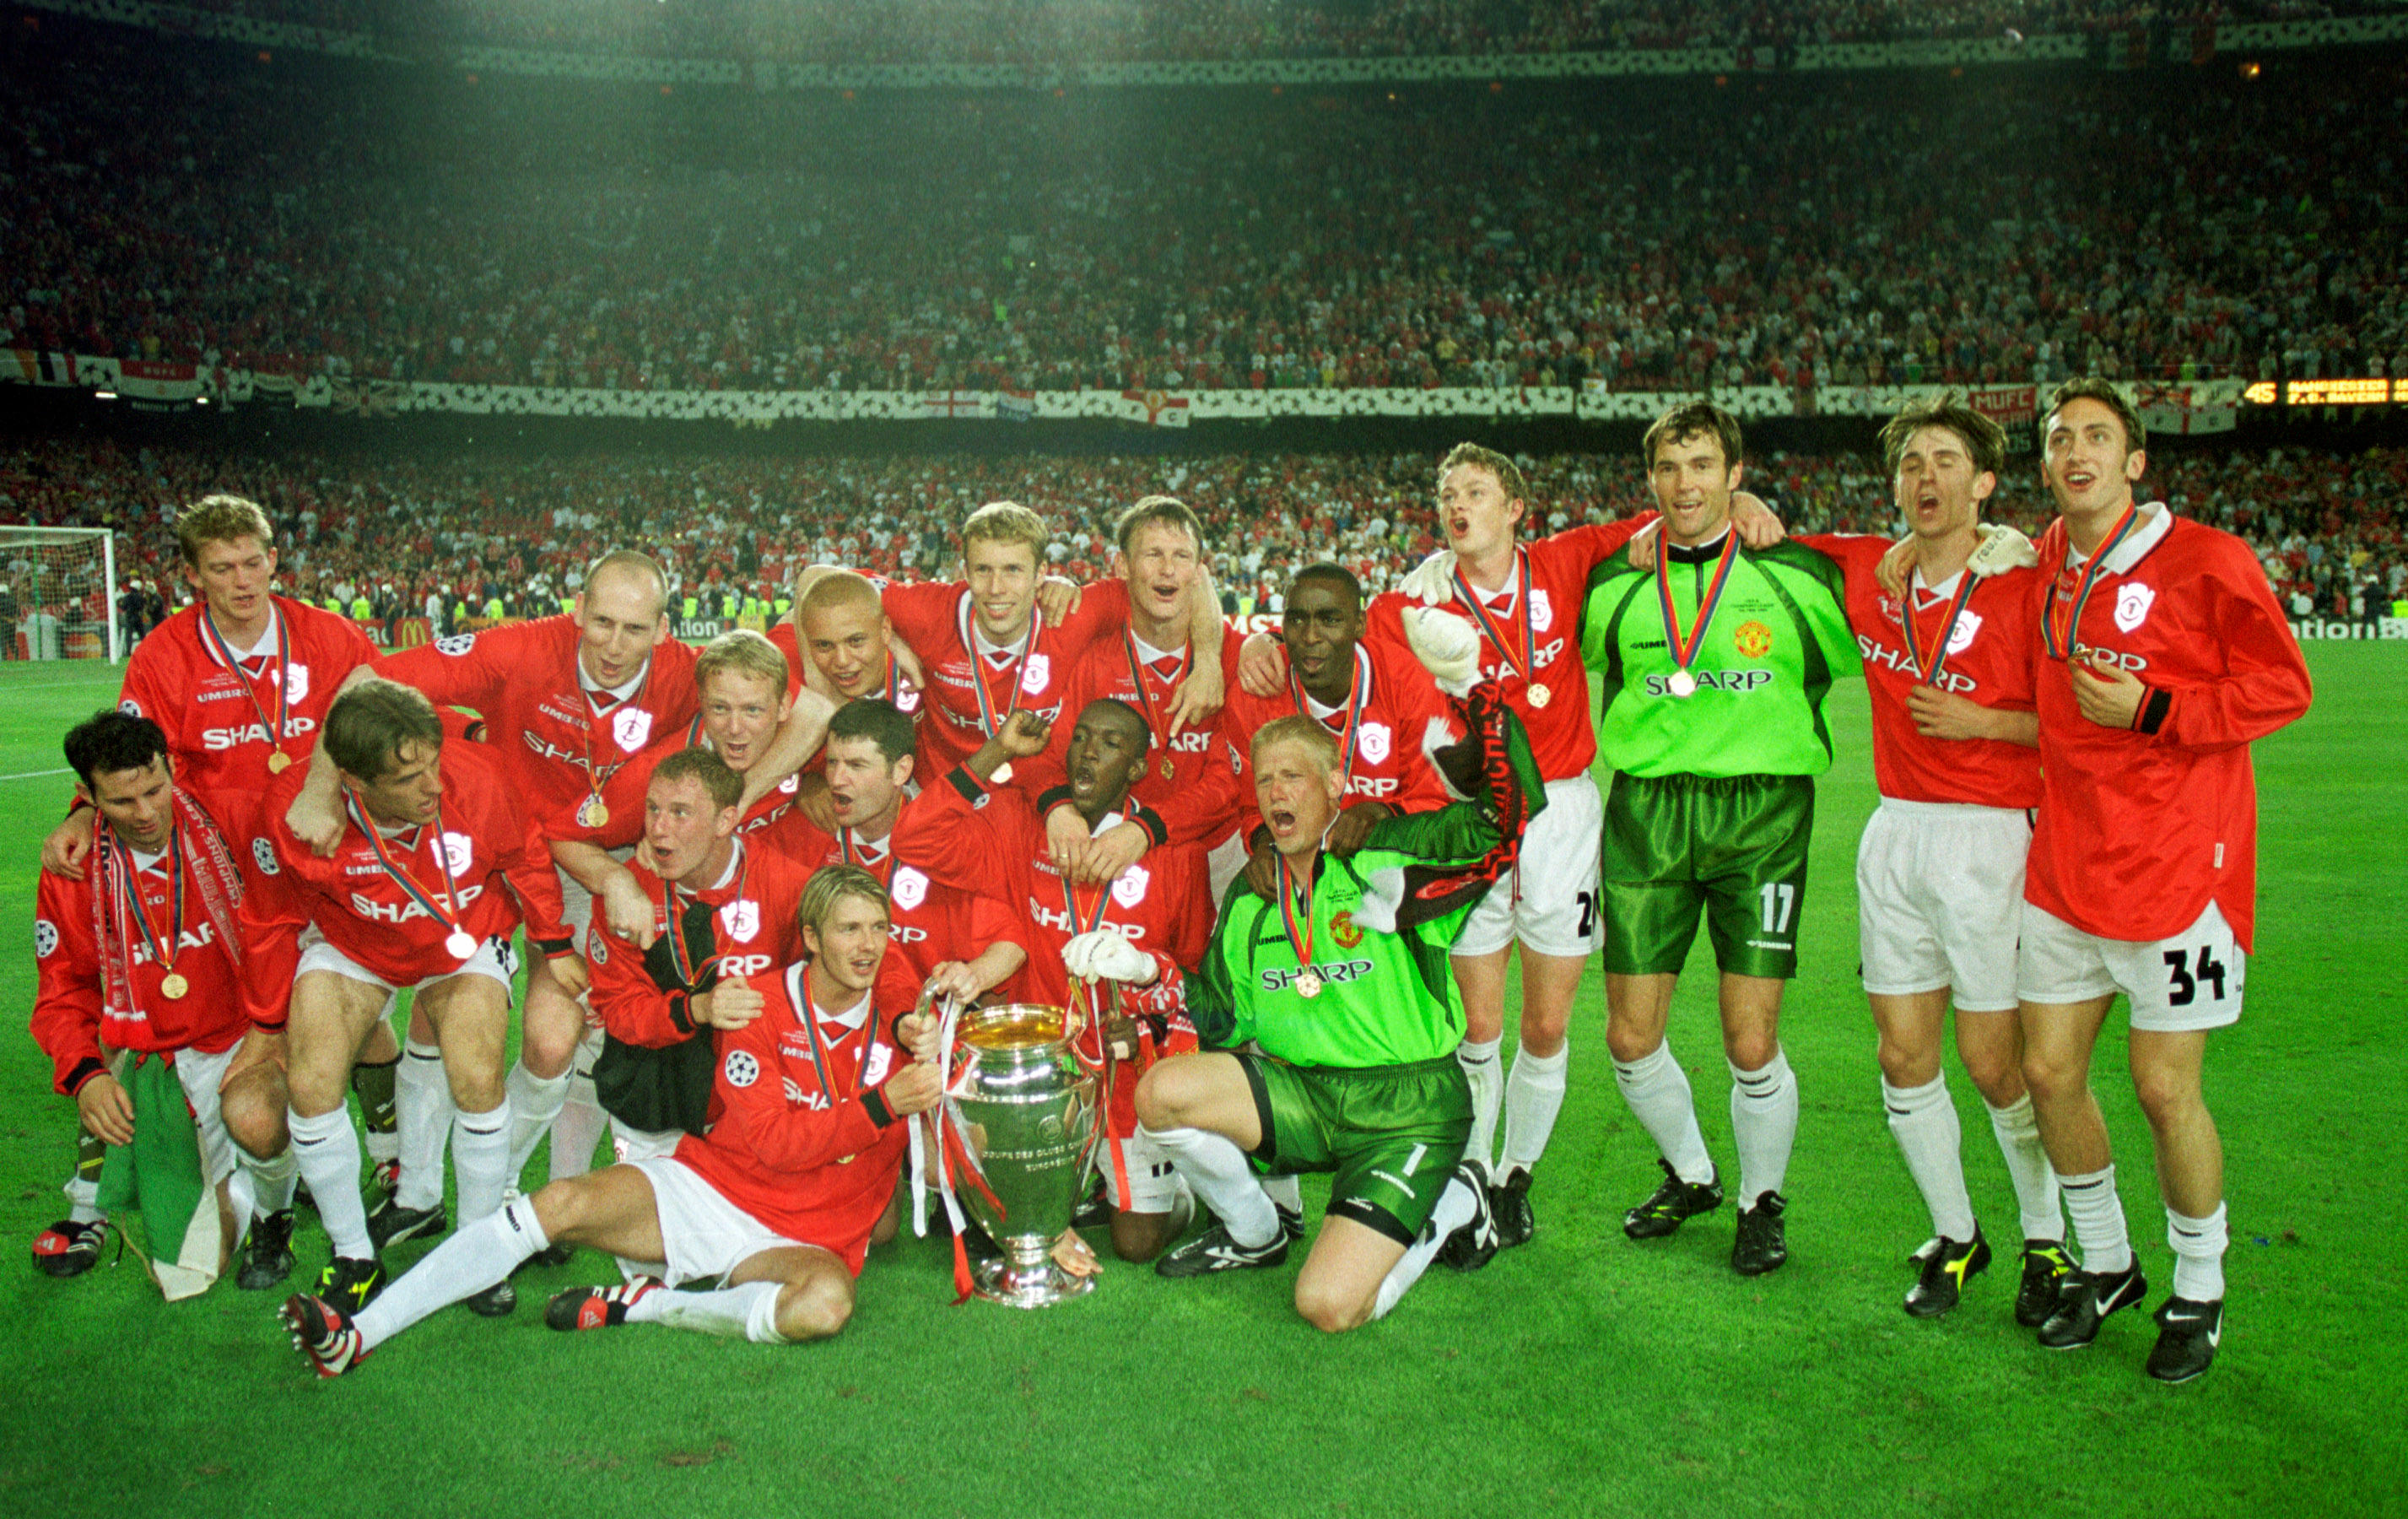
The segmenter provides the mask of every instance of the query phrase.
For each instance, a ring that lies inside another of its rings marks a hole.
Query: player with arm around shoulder
[[[936,1066],[913,1053],[934,1053],[935,1019],[910,1012],[909,985],[880,975],[888,942],[886,893],[875,878],[855,867],[831,865],[813,874],[797,911],[807,958],[768,978],[758,1015],[721,1032],[717,1091],[721,1116],[707,1137],[681,1139],[676,1153],[557,1182],[450,1238],[363,1312],[306,1294],[288,1300],[283,1314],[298,1346],[321,1377],[339,1376],[394,1336],[447,1304],[486,1290],[551,1242],[570,1242],[613,1253],[639,1273],[621,1285],[573,1288],[552,1299],[546,1323],[566,1332],[653,1322],[769,1344],[822,1340],[841,1331],[855,1302],[855,1280],[908,1148],[909,1117],[933,1109],[940,1096]]]

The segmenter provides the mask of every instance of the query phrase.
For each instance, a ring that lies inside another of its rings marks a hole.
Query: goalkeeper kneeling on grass
[[[283,1314],[296,1343],[322,1377],[343,1374],[380,1343],[438,1309],[489,1288],[553,1241],[583,1245],[618,1254],[630,1278],[622,1284],[571,1288],[552,1301],[546,1323],[564,1331],[654,1322],[774,1344],[830,1337],[848,1321],[869,1238],[892,1194],[908,1144],[908,1116],[934,1108],[939,1094],[936,1068],[911,1053],[934,1053],[935,1019],[911,1012],[917,986],[908,973],[880,975],[889,939],[889,900],[878,878],[856,867],[832,865],[813,874],[797,910],[807,958],[755,984],[730,978],[691,1002],[692,1020],[717,1032],[716,1121],[706,1138],[684,1137],[674,1153],[555,1182],[453,1234],[358,1314],[306,1294],[288,1300]],[[669,1290],[691,1282],[708,1290]]]
[[[1273,892],[1267,896],[1241,876],[1228,890],[1202,967],[1185,983],[1187,1008],[1208,1053],[1168,1058],[1149,1070],[1136,1096],[1141,1125],[1220,1222],[1156,1263],[1169,1278],[1274,1265],[1284,1260],[1291,1237],[1255,1173],[1335,1172],[1327,1216],[1296,1283],[1297,1310],[1319,1329],[1339,1333],[1385,1314],[1435,1257],[1464,1270],[1483,1266],[1497,1247],[1482,1172],[1462,1160],[1472,1120],[1469,1084],[1455,1055],[1466,1021],[1447,954],[1460,924],[1513,858],[1523,828],[1545,799],[1522,728],[1491,683],[1475,687],[1477,646],[1468,623],[1412,609],[1407,635],[1443,689],[1460,698],[1469,736],[1437,756],[1454,790],[1473,799],[1376,824],[1357,851],[1340,856],[1324,846],[1343,795],[1342,762],[1326,732],[1306,716],[1267,723],[1252,742],[1258,804],[1277,851]]]

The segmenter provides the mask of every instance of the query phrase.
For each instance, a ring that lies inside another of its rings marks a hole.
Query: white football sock
[[[1499,1058],[1501,1038],[1484,1041],[1463,1040],[1455,1054],[1465,1072],[1469,1086],[1472,1107],[1472,1125],[1465,1154],[1486,1172],[1491,1169],[1496,1132],[1504,1096],[1504,1080]]]
[[[1953,1241],[1969,1242],[1976,1226],[1961,1164],[1961,1128],[1943,1076],[1937,1076],[1928,1083],[1912,1089],[1894,1086],[1885,1078],[1881,1084],[1888,1125],[1897,1140],[1908,1169],[1929,1211],[1934,1233]]]
[[[417,1211],[438,1207],[442,1200],[445,1149],[456,1111],[452,1100],[438,1046],[409,1039],[395,1079],[396,1122],[400,1171],[395,1204]]]
[[[1526,1045],[1520,1046],[1506,1083],[1504,1136],[1499,1170],[1534,1168],[1544,1153],[1565,1096],[1569,1050],[1569,1040],[1551,1056],[1535,1055]]]
[[[1798,1082],[1783,1051],[1777,1047],[1772,1060],[1762,1068],[1749,1072],[1732,1065],[1731,1111],[1734,1141],[1740,1156],[1741,1209],[1752,1210],[1757,1198],[1768,1192],[1781,1192],[1797,1131],[1799,1108]]]
[[[1451,1234],[1475,1218],[1478,1205],[1463,1178],[1459,1174],[1450,1180],[1421,1235],[1385,1276],[1377,1291],[1371,1316],[1375,1319],[1384,1317],[1420,1277]]]
[[[1302,1212],[1300,1177],[1293,1173],[1260,1177],[1259,1186],[1277,1207],[1283,1208],[1300,1216]]]
[[[1197,1196],[1221,1221],[1233,1241],[1251,1250],[1266,1246],[1280,1236],[1280,1225],[1272,1202],[1254,1175],[1245,1155],[1232,1140],[1209,1131],[1183,1126],[1156,1131],[1140,1124],[1139,1131],[1158,1145]]]
[[[548,1180],[565,1180],[591,1172],[596,1146],[612,1121],[598,1104],[592,1074],[593,1065],[601,1049],[601,1032],[595,1029],[579,1049],[563,1107],[552,1124],[548,1169]]]
[[[1712,1181],[1715,1171],[1696,1117],[1691,1088],[1686,1074],[1671,1053],[1668,1039],[1652,1053],[1631,1062],[1613,1061],[1616,1084],[1631,1111],[1654,1139],[1662,1156],[1683,1182],[1700,1185]]]
[[[298,1180],[298,1166],[290,1144],[281,1154],[268,1160],[260,1160],[236,1145],[237,1166],[251,1178],[256,1215],[263,1218],[292,1208]]]
[[[2219,1301],[2226,1294],[2223,1260],[2229,1242],[2227,1207],[2221,1200],[2213,1213],[2206,1218],[2191,1218],[2168,1208],[2168,1241],[2175,1255],[2172,1295],[2197,1302]]]
[[[448,1305],[488,1289],[506,1280],[516,1268],[549,1244],[531,1198],[521,1197],[478,1221],[462,1225],[401,1277],[392,1282],[353,1321],[370,1348]]]
[[[92,1224],[102,1222],[107,1216],[97,1206],[98,1179],[88,1180],[73,1173],[62,1189],[69,1200],[70,1206],[68,1217],[72,1223]]]
[[[537,1078],[522,1062],[514,1062],[506,1078],[506,1090],[512,1114],[512,1139],[509,1163],[509,1176],[513,1182],[523,1176],[535,1150],[565,1106],[571,1077],[567,1071],[552,1078]]]
[[[362,1153],[347,1104],[309,1119],[288,1109],[288,1129],[300,1177],[308,1182],[319,1214],[337,1255],[356,1259],[373,1258],[377,1253],[366,1228],[365,1209],[359,1187]]]
[[[484,1218],[501,1207],[509,1180],[507,1171],[511,1134],[511,1114],[507,1097],[503,1104],[484,1113],[458,1112],[452,1124],[452,1153],[457,1189],[457,1225]]]
[[[782,1283],[764,1281],[714,1291],[695,1293],[655,1291],[628,1307],[626,1323],[652,1323],[768,1344],[787,1342],[776,1326],[776,1307]]]
[[[2060,1241],[2065,1231],[2057,1181],[2042,1142],[2028,1093],[2006,1109],[1988,1107],[1992,1126],[2016,1194],[2024,1240],[2039,1241]]]
[[[2098,1274],[2121,1273],[2132,1264],[2125,1213],[2115,1188],[2115,1168],[2112,1164],[2096,1172],[2058,1177],[2066,1210],[2071,1218],[2084,1269]]]

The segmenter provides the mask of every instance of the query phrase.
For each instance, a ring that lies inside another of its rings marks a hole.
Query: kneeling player
[[[1156,1265],[1166,1277],[1271,1265],[1284,1259],[1288,1240],[1247,1156],[1270,1172],[1335,1171],[1330,1210],[1296,1285],[1296,1307],[1317,1328],[1340,1333],[1384,1314],[1442,1250],[1458,1268],[1483,1265],[1497,1244],[1482,1168],[1463,1153],[1473,1124],[1469,1081],[1454,1054],[1465,1030],[1463,1004],[1447,965],[1448,949],[1467,914],[1512,860],[1530,807],[1547,803],[1519,724],[1491,683],[1475,691],[1465,712],[1472,735],[1450,753],[1455,770],[1477,764],[1480,800],[1379,822],[1355,854],[1338,857],[1321,846],[1344,794],[1342,761],[1327,733],[1308,717],[1281,718],[1261,729],[1253,744],[1258,805],[1281,855],[1275,904],[1240,879],[1232,886],[1202,967],[1186,990],[1200,1038],[1220,1051],[1164,1060],[1140,1084],[1141,1129],[1221,1221]],[[1444,672],[1459,681],[1473,669],[1477,647],[1464,623],[1414,611],[1419,624],[1453,640]]]
[[[939,1095],[936,1067],[909,1061],[909,1048],[933,1037],[932,1019],[906,1014],[886,1042],[879,1003],[908,1007],[909,988],[878,976],[888,941],[887,897],[876,879],[854,867],[830,866],[814,874],[798,910],[808,959],[767,980],[758,1013],[740,1025],[722,1016],[717,1094],[723,1113],[708,1138],[685,1138],[672,1156],[638,1161],[553,1183],[446,1240],[363,1312],[306,1294],[288,1300],[284,1319],[320,1376],[339,1376],[384,1340],[445,1305],[490,1289],[547,1244],[560,1240],[611,1252],[652,1271],[623,1285],[572,1288],[552,1300],[546,1322],[564,1330],[657,1322],[772,1344],[830,1337],[848,1320],[871,1232],[885,1209],[908,1145],[908,1117],[933,1108]],[[666,1289],[706,1282],[711,1290],[690,1293]]]

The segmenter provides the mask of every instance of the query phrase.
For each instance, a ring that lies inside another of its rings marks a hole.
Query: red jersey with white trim
[[[543,839],[521,809],[511,775],[487,745],[447,741],[440,751],[441,810],[437,823],[406,830],[384,841],[385,853],[436,902],[455,904],[460,925],[475,939],[508,938],[523,920],[530,943],[568,941],[558,877]],[[322,858],[294,836],[284,819],[307,771],[295,765],[267,787],[260,886],[247,896],[241,916],[246,934],[254,938],[314,924],[332,946],[354,963],[390,984],[408,985],[453,972],[464,962],[445,946],[451,930],[388,873],[368,840],[348,818],[333,859]]]
[[[1504,588],[1480,595],[1491,625],[1507,641],[1505,650],[1483,628],[1479,679],[1497,681],[1523,724],[1542,779],[1551,781],[1587,774],[1597,758],[1597,743],[1585,667],[1577,629],[1590,573],[1598,564],[1623,551],[1630,538],[1656,516],[1652,512],[1618,523],[1579,525],[1519,547],[1514,571]],[[1412,598],[1391,591],[1374,597],[1368,610],[1367,636],[1377,638],[1412,659],[1399,614]],[[1480,619],[1457,599],[1439,607],[1481,628]],[[1527,565],[1531,598],[1526,614],[1521,600],[1521,565]],[[1544,704],[1532,700],[1534,685],[1547,690]]]
[[[896,840],[908,833],[901,818],[929,805],[926,794],[904,801],[896,828],[885,839],[867,840],[849,828],[832,836],[798,818],[791,830],[796,856],[810,872],[829,864],[853,864],[867,869],[886,884],[890,904],[890,962],[897,962],[913,978],[914,996],[939,963],[971,960],[992,943],[1022,939],[1011,908],[995,896],[933,877],[908,845],[897,852]]]
[[[900,982],[881,971],[878,985],[852,1007],[830,1011],[811,1005],[802,964],[753,981],[765,1000],[760,1015],[741,1029],[722,1030],[712,1107],[720,1115],[707,1138],[682,1138],[674,1156],[750,1216],[782,1237],[828,1249],[859,1274],[871,1231],[887,1205],[908,1149],[910,1125],[887,1108],[881,1088],[910,1057],[889,1041],[894,1019],[910,1009]]]
[[[605,781],[602,796],[609,817],[598,827],[578,822],[576,808],[565,818],[554,818],[543,830],[548,840],[583,842],[608,850],[634,847],[643,836],[645,800],[652,772],[661,760],[688,747],[714,749],[699,715],[610,774]],[[789,830],[789,820],[800,820],[794,804],[798,788],[798,777],[791,775],[752,805],[737,826],[739,835],[759,838],[767,848],[791,853],[797,841]]]
[[[699,891],[678,890],[675,895],[681,921],[693,903],[710,908],[710,944],[688,961],[697,985],[705,985],[705,963],[716,965],[718,979],[743,978],[757,987],[804,953],[796,910],[811,869],[768,850],[740,846],[724,882]],[[654,946],[648,952],[610,930],[604,913],[595,913],[584,946],[592,978],[589,1004],[609,1034],[624,1044],[655,1048],[677,1044],[697,1032],[686,1007],[688,992],[668,940],[669,924],[662,879],[633,860],[626,867],[653,907]]]
[[[130,657],[120,696],[121,709],[153,720],[165,733],[179,786],[202,798],[233,839],[255,836],[257,801],[270,781],[269,758],[279,748],[268,736],[279,710],[279,679],[285,682],[282,747],[296,767],[307,767],[314,738],[336,693],[353,668],[377,659],[377,648],[351,620],[280,595],[270,597],[285,644],[281,660],[272,641],[251,666],[230,668],[209,652],[202,627],[203,603],[178,611],[142,639]]]
[[[417,688],[437,704],[473,709],[486,719],[486,742],[507,761],[529,815],[543,837],[570,837],[576,810],[589,797],[588,765],[607,780],[651,746],[657,735],[681,727],[697,715],[694,648],[673,639],[653,646],[643,682],[624,701],[583,690],[580,681],[579,629],[568,616],[561,615],[444,638],[376,660],[376,673]]]
[[[803,660],[806,656],[800,652],[796,629],[792,623],[781,621],[771,628],[767,636],[787,660],[789,672],[788,690],[789,700],[797,695],[805,683]],[[890,654],[887,676],[888,691],[881,695],[901,711],[917,719],[923,709],[921,691],[904,680]]]
[[[1034,612],[1035,641],[1024,659],[1019,652],[1026,634],[1000,660],[977,654],[970,646],[976,639],[967,584],[955,581],[881,585],[883,606],[893,626],[916,653],[926,680],[920,729],[923,780],[929,782],[968,758],[985,741],[976,681],[983,684],[996,724],[1014,707],[1037,711],[1052,723],[1061,714],[1073,665],[1097,641],[1112,638],[1126,623],[1129,607],[1125,581],[1109,580],[1083,586],[1080,607],[1058,627]]]
[[[1893,541],[1875,535],[1801,535],[1796,540],[1832,558],[1843,570],[1847,616],[1863,657],[1872,715],[1874,766],[1879,795],[1903,801],[1964,804],[2026,810],[2039,805],[2042,791],[2039,750],[2000,739],[1939,739],[1919,734],[1907,705],[1909,694],[1922,682],[1907,647],[1898,602],[1880,587],[1874,571]],[[1976,581],[1956,619],[1935,685],[1985,707],[2011,711],[2033,711],[2037,635],[2033,625],[2039,570],[2020,568]],[[1928,662],[1946,628],[1965,570],[1935,588],[1915,583],[1916,644]]]
[[[124,956],[130,1001],[112,1006],[107,996],[100,947],[95,939],[93,899],[97,869],[88,866],[84,880],[71,881],[44,871],[37,874],[35,934],[37,981],[30,1025],[36,1042],[54,1063],[54,1089],[71,1097],[103,1065],[102,1050],[222,1052],[236,1043],[251,1025],[245,1004],[245,977],[290,984],[293,958],[249,943],[246,965],[237,967],[189,877],[195,863],[187,856],[183,912],[172,968],[189,983],[185,996],[169,999],[159,988],[170,967],[156,960],[136,927],[128,934]],[[141,910],[163,943],[176,922],[172,853],[136,873]],[[95,847],[109,848],[105,827]],[[244,846],[230,847],[239,863]]]
[[[2249,743],[2296,720],[2309,709],[2312,685],[2301,654],[2256,556],[2243,539],[2154,507],[2102,567],[2074,634],[2076,651],[2100,650],[2147,688],[2132,729],[2102,727],[2081,715],[2065,663],[2046,658],[2037,681],[2043,789],[2027,874],[2026,898],[2085,932],[2121,941],[2146,942],[2181,934],[2214,901],[2245,951],[2254,934],[2256,803]],[[2042,570],[2062,571],[2037,588],[2036,622],[2055,591],[2058,628],[2065,624],[2080,573],[2060,519],[2038,544]]]
[[[1171,700],[1191,666],[1184,650],[1166,660],[1148,662],[1125,625],[1119,635],[1098,639],[1075,665],[1044,754],[1015,764],[1015,783],[1035,795],[1067,782],[1067,752],[1078,715],[1096,699],[1118,699],[1146,716],[1154,740],[1129,792],[1163,820],[1168,843],[1215,845],[1238,828],[1244,807],[1237,783],[1239,767],[1218,722],[1187,729],[1166,741]],[[1237,692],[1236,668],[1243,637],[1224,623],[1219,658],[1227,691]]]
[[[1231,681],[1222,724],[1223,736],[1235,760],[1241,804],[1240,826],[1247,838],[1260,823],[1252,759],[1252,738],[1265,724],[1298,714],[1313,716],[1338,745],[1349,781],[1341,806],[1377,800],[1402,813],[1437,810],[1451,801],[1429,752],[1462,737],[1452,708],[1420,661],[1400,646],[1364,638],[1356,641],[1356,689],[1364,691],[1358,710],[1351,695],[1347,706],[1326,714],[1316,711],[1292,675],[1286,692],[1275,698],[1255,697]]]

